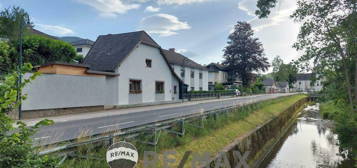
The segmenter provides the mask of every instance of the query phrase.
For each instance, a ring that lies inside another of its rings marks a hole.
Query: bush
[[[223,90],[226,88],[224,88],[223,84],[219,83],[216,83],[215,86],[215,90]]]
[[[33,147],[32,144],[31,136],[35,134],[36,130],[41,126],[51,124],[52,122],[48,120],[44,120],[38,123],[35,126],[27,127],[23,122],[17,121],[18,128],[14,128],[14,121],[8,117],[6,113],[8,113],[18,107],[18,102],[16,101],[17,93],[17,80],[19,74],[14,72],[14,73],[5,76],[4,80],[0,82],[0,167],[8,168],[13,167],[29,168],[38,167],[56,167],[56,159],[48,156],[40,156],[37,152],[38,148]],[[25,64],[25,66],[21,69],[23,74],[33,68],[30,64]],[[25,79],[21,86],[20,85],[21,89],[38,75],[36,74],[29,79]],[[20,98],[25,100],[25,95]]]

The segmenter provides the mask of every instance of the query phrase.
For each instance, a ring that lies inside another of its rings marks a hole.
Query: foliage
[[[356,7],[351,4],[354,0],[336,1],[314,0],[306,1],[300,0],[298,3],[298,9],[291,15],[295,20],[302,23],[298,37],[298,41],[293,46],[298,50],[304,51],[304,55],[298,60],[301,62],[312,60],[315,66],[314,70],[322,74],[326,71],[334,70],[337,72],[342,74],[343,79],[342,81],[346,87],[347,94],[349,103],[352,109],[353,104],[357,102],[357,89],[353,90],[352,86],[357,84],[352,81],[357,81],[357,75],[354,80],[351,79],[356,70],[349,69],[357,60],[354,58],[357,53],[356,48],[351,47],[356,45],[355,39],[357,38],[357,24],[355,23],[357,19]]]
[[[209,152],[216,153],[222,150],[226,145],[230,143],[238,137],[246,134],[250,131],[256,128],[256,126],[264,123],[273,117],[278,115],[299,100],[306,97],[305,95],[295,95],[292,96],[263,101],[259,103],[245,106],[233,111],[223,114],[217,116],[213,115],[208,116],[203,122],[204,128],[200,128],[200,120],[193,121],[189,123],[185,121],[185,135],[181,136],[165,131],[161,132],[159,138],[158,145],[156,148],[146,145],[140,141],[152,140],[153,135],[144,134],[136,139],[133,143],[137,148],[139,152],[139,156],[145,151],[154,151],[161,152],[169,150],[177,151],[177,155],[173,156],[177,161],[181,160],[182,156],[186,151],[201,152]],[[105,158],[105,150],[96,150],[92,151],[96,156],[94,160],[75,158],[65,161],[61,167],[68,168],[105,167],[108,165],[102,160],[98,160],[101,158]],[[143,166],[139,158],[139,163],[137,167],[143,167]],[[163,167],[161,164],[156,167]],[[176,130],[180,128],[172,128]]]
[[[23,33],[28,27],[32,27],[32,23],[30,21],[28,13],[23,9],[19,7],[9,7],[11,8],[7,8],[0,12],[0,38],[6,38],[10,40],[11,41],[17,42],[19,38],[19,36],[18,32],[22,31]],[[23,26],[22,27],[19,25],[23,24]]]
[[[77,59],[80,60],[81,58],[76,57],[76,53],[74,48],[69,44],[62,41],[36,35],[29,35],[24,37],[23,46],[23,61],[28,62],[34,65],[40,65],[52,62],[76,62],[73,60]],[[0,42],[0,53],[7,53],[7,55],[4,55],[5,62],[0,62],[0,72],[5,73],[11,72],[11,71],[15,70],[18,59],[18,51],[16,43],[12,43]]]
[[[273,66],[273,77],[275,81],[280,81],[285,82],[286,80],[289,84],[289,87],[292,88],[294,83],[296,82],[296,76],[298,72],[298,70],[297,66],[292,63],[294,62],[292,62],[288,64],[284,64],[283,60],[278,56],[276,56],[273,60],[272,64]]]
[[[73,59],[74,61],[78,63],[82,63],[84,60],[84,59],[83,55],[76,55]]]
[[[349,112],[345,110],[348,109],[348,104],[341,102],[331,101],[327,101],[329,102],[325,102],[320,105],[320,110],[324,118],[335,120],[335,130],[338,135],[339,143],[340,141],[340,146],[343,150],[347,150],[351,152],[352,152],[350,157],[357,156],[357,135],[357,122],[357,114],[355,113],[349,113]]]
[[[258,41],[258,39],[253,37],[253,31],[249,23],[243,22],[238,22],[234,29],[234,32],[229,35],[228,39],[228,46],[225,47],[224,52],[224,60],[223,64],[226,65],[230,72],[235,78],[238,76],[242,79],[243,86],[248,87],[252,76],[252,72],[261,70],[265,72],[269,66],[267,59],[264,55],[262,43]]]
[[[26,30],[32,29],[32,25],[29,18],[28,14],[22,8],[16,7],[8,8],[0,12],[0,38],[4,38],[5,40],[0,42],[0,74],[4,74],[9,73],[15,69],[17,63],[18,65],[19,51],[20,33],[23,32],[23,54],[24,62],[28,62],[35,66],[36,65],[40,65],[51,62],[79,62],[83,59],[77,56],[74,48],[69,44],[60,40],[52,39],[38,35],[32,35]],[[22,28],[20,27],[22,22]]]
[[[16,64],[11,64],[11,59],[10,55],[14,52],[14,48],[10,46],[7,42],[3,41],[0,41],[0,76],[8,71],[8,69],[15,69]],[[1,80],[1,76],[0,78]]]
[[[20,73],[15,72],[10,74],[6,75],[4,80],[0,82],[0,150],[0,167],[19,167],[23,168],[44,167],[55,167],[55,162],[56,160],[48,156],[39,156],[36,152],[36,148],[33,147],[31,143],[31,137],[36,131],[40,126],[47,125],[51,124],[52,122],[48,120],[44,120],[40,122],[33,126],[27,127],[23,122],[19,121],[15,124],[19,127],[15,128],[14,125],[14,121],[7,116],[7,112],[8,113],[15,109],[19,105],[17,99],[17,81],[19,74],[23,74],[33,68],[30,64],[25,64],[21,69]],[[25,80],[21,83],[20,88],[22,88],[32,80],[39,74],[36,73],[29,78]],[[27,96],[21,96],[21,99],[24,100]]]
[[[357,0],[346,0],[340,1],[334,0],[330,1],[322,0],[299,0],[297,10],[290,16],[297,21],[302,23],[298,37],[298,41],[294,45],[295,48],[304,52],[303,56],[299,59],[299,62],[308,62],[313,61],[314,66],[313,70],[324,76],[324,85],[322,101],[324,102],[321,106],[321,111],[323,116],[334,120],[336,127],[335,131],[338,135],[340,145],[343,149],[348,150],[352,158],[357,158],[357,138],[352,136],[357,134],[357,119],[356,115],[357,111],[356,105],[357,105],[357,48],[356,44],[357,34]]]
[[[225,89],[222,83],[216,83],[214,87],[215,90],[224,90]]]
[[[277,0],[258,0],[256,5],[258,9],[258,10],[255,11],[255,14],[260,18],[264,18],[268,17],[268,16],[270,13],[270,9],[275,7],[276,3],[277,5]]]

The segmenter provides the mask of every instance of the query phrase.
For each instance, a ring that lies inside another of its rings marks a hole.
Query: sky
[[[193,60],[201,64],[208,64],[212,62],[219,62],[223,60],[223,50],[227,43],[227,38],[237,21],[245,21],[251,24],[257,38],[263,43],[266,57],[271,61],[277,54],[287,63],[294,59],[299,58],[299,53],[292,46],[296,39],[299,29],[299,24],[292,21],[289,17],[296,7],[296,0],[278,0],[278,4],[267,19],[258,19],[254,14],[256,7],[256,0],[0,0],[0,8],[6,8],[12,6],[19,6],[27,11],[36,29],[51,35],[58,36],[76,36],[90,39],[94,41],[100,35],[113,34],[144,30],[149,33],[158,44],[163,48],[174,48],[181,53]]]

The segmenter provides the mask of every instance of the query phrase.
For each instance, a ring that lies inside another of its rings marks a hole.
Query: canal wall
[[[258,167],[263,162],[270,152],[274,147],[286,133],[290,127],[295,121],[298,114],[304,105],[308,102],[308,98],[303,98],[277,116],[266,122],[260,126],[243,136],[238,138],[232,143],[227,146],[209,162],[209,167],[215,167],[225,161],[223,160],[227,157],[230,167],[234,167],[240,164],[242,157],[248,163],[251,168]],[[237,156],[237,150],[242,155],[241,157]],[[247,158],[243,155],[248,153]]]

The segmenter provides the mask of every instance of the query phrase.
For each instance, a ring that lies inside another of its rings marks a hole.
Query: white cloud
[[[37,24],[35,24],[35,27],[42,31],[47,33],[51,35],[58,35],[62,36],[65,35],[69,35],[74,34],[74,31],[68,28],[56,25]]]
[[[167,14],[159,13],[161,14],[157,14],[146,17],[142,19],[140,24],[141,24],[140,28],[145,30],[153,34],[158,34],[161,36],[169,36],[177,34],[177,31],[182,30],[186,30],[191,28],[187,22],[183,22],[181,21],[175,16]]]
[[[271,10],[271,14],[267,18],[261,19],[257,18],[254,13],[256,9],[257,0],[243,0],[238,3],[238,8],[246,12],[248,15],[254,17],[248,21],[252,26],[255,32],[255,36],[259,38],[262,42],[265,49],[265,52],[270,61],[274,56],[279,55],[282,57],[285,62],[288,62],[299,57],[300,54],[292,47],[293,44],[296,40],[297,35],[299,31],[299,24],[294,22],[289,16],[291,15],[296,8],[296,0],[278,0],[277,6]]]
[[[125,4],[120,0],[76,0],[79,2],[87,5],[94,8],[98,11],[99,11],[101,16],[108,17],[114,17],[118,15],[119,14],[123,14],[130,10],[139,8],[141,6],[138,4]]]
[[[181,5],[188,4],[197,3],[209,1],[211,0],[157,0],[158,4],[171,5]]]
[[[160,10],[160,8],[156,8],[152,6],[147,6],[145,10],[145,11],[150,12],[159,12]]]

